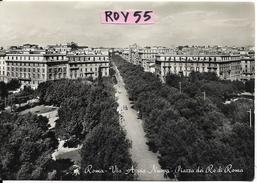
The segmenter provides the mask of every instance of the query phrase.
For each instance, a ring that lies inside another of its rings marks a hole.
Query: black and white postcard
[[[189,1],[113,1],[35,1],[14,1],[2,0],[0,4],[0,181],[62,181],[66,180],[77,181],[97,180],[120,181],[253,181],[255,168],[254,161],[255,112],[254,108],[255,58],[255,2]]]

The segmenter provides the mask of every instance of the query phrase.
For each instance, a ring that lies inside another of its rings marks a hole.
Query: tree
[[[171,73],[167,75],[165,80],[167,85],[171,86],[172,87],[179,88],[179,82],[182,82],[182,78],[179,76]]]
[[[3,99],[8,96],[8,91],[7,87],[5,83],[1,81],[0,84],[0,97]]]
[[[243,167],[245,173],[232,174],[180,173],[176,175],[179,180],[250,180],[253,178],[253,166],[254,162],[253,147],[253,130],[246,128],[244,121],[244,116],[247,115],[246,111],[251,105],[243,102],[228,109],[223,103],[227,98],[242,91],[243,82],[235,82],[219,80],[215,73],[206,73],[192,72],[188,78],[179,76],[174,74],[169,74],[166,78],[166,84],[161,84],[159,80],[153,76],[144,74],[143,70],[125,61],[118,56],[114,56],[113,59],[119,70],[124,80],[129,96],[135,104],[135,108],[139,111],[144,123],[144,128],[148,141],[149,149],[155,152],[159,151],[159,161],[162,168],[166,168],[173,170],[177,167],[196,169],[199,166],[205,168],[211,164],[215,166],[224,168],[227,164],[232,163],[237,168]],[[182,88],[182,92],[179,91],[179,82],[181,82]],[[202,92],[205,92],[207,96],[204,101]],[[174,178],[174,174],[169,174],[169,178]],[[241,125],[235,125],[238,120]],[[240,140],[246,141],[241,143]]]
[[[133,174],[126,175],[125,172],[132,167],[132,163],[128,149],[130,144],[126,138],[125,133],[118,127],[112,126],[108,126],[100,124],[91,131],[83,143],[83,147],[81,152],[82,158],[82,176],[88,180],[133,180]],[[116,173],[118,174],[113,173],[109,168],[115,165],[122,170],[122,173]],[[93,173],[93,170],[97,170],[104,171],[101,173]]]
[[[47,118],[40,116],[30,114],[24,115],[9,114],[9,113],[4,112],[0,114],[0,130],[1,139],[0,146],[1,144],[0,155],[1,175],[1,179],[46,179],[48,171],[39,171],[43,169],[46,170],[47,165],[51,159],[50,153],[57,148],[58,142],[54,135],[48,131],[48,122]]]
[[[43,83],[38,88],[38,92],[43,103],[54,104],[60,106],[58,112],[59,119],[56,122],[55,130],[58,137],[62,139],[67,139],[68,141],[66,145],[73,147],[83,142],[83,148],[81,152],[82,162],[82,173],[81,179],[92,180],[92,179],[103,180],[129,180],[133,179],[133,175],[128,175],[122,174],[118,175],[114,173],[108,172],[104,174],[82,174],[87,165],[92,164],[96,168],[106,168],[109,172],[109,167],[116,165],[124,171],[132,167],[132,161],[129,152],[130,145],[126,137],[125,133],[120,126],[119,121],[119,117],[117,111],[117,105],[113,86],[110,78],[102,78],[101,83],[94,81],[90,84],[81,80],[70,80],[54,81]],[[60,172],[50,168],[51,172],[50,179],[77,179],[77,177],[72,176],[70,172],[70,167],[67,167]]]
[[[252,79],[245,82],[245,89],[247,92],[254,93],[254,85],[255,81],[256,80]]]
[[[15,79],[10,80],[7,84],[7,89],[10,90],[14,90],[18,89],[21,85],[19,80]]]

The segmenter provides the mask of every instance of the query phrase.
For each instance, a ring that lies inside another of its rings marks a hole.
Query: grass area
[[[24,110],[25,111],[20,112],[21,115],[25,114],[30,112],[36,114],[42,114],[50,112],[56,110],[56,107],[51,106],[39,105],[40,106],[36,106],[32,108]]]

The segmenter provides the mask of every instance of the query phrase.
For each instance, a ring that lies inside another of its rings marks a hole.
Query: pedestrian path
[[[148,147],[146,143],[147,142],[143,128],[142,124],[142,120],[138,119],[137,112],[131,106],[125,86],[122,78],[119,72],[114,65],[116,72],[117,84],[115,85],[117,101],[119,105],[118,110],[121,115],[120,121],[122,126],[124,127],[127,133],[127,138],[132,141],[132,146],[130,150],[132,156],[132,160],[137,164],[134,171],[138,177],[138,180],[169,180],[164,177],[164,170],[161,169],[158,161],[157,154],[149,151]]]

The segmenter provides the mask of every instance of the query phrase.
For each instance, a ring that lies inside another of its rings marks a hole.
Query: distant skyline
[[[22,45],[27,43],[38,44],[44,46],[50,44],[62,44],[73,41],[81,45],[97,47],[101,46],[106,47],[124,47],[136,43],[141,46],[164,46],[171,47],[181,45],[199,45],[242,46],[254,46],[255,36],[255,14],[254,3],[238,2],[144,2],[61,2],[44,2],[0,2],[0,46]],[[157,16],[156,23],[152,25],[113,25],[100,23],[100,12],[103,10],[153,10]]]

